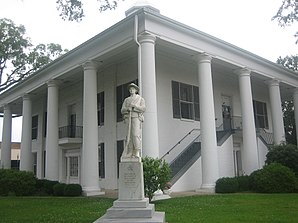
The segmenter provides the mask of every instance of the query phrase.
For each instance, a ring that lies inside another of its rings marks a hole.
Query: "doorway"
[[[227,96],[222,96],[222,110],[223,126],[223,130],[231,130],[232,128],[232,115],[231,98]]]

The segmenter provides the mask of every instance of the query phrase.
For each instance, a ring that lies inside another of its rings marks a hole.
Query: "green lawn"
[[[157,211],[166,211],[166,219],[168,223],[188,223],[193,222],[198,223],[203,222],[214,223],[218,222],[223,223],[230,223],[237,222],[246,223],[260,222],[264,223],[293,222],[298,222],[298,194],[228,194],[226,195],[209,195],[175,198],[155,202]],[[67,222],[72,223],[77,222],[82,223],[86,222],[91,223],[105,213],[106,209],[112,206],[113,199],[105,198],[87,198],[83,197],[77,198],[37,197],[0,197],[0,222],[3,223],[30,223],[42,223],[49,222],[54,223]]]

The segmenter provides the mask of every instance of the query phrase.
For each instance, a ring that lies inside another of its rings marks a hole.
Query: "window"
[[[193,119],[198,121],[200,119],[199,104],[199,87],[172,81],[172,91],[173,113],[173,117],[176,118],[189,119]]]
[[[32,139],[37,139],[38,133],[38,115],[34,116],[32,118]]]
[[[33,172],[36,177],[37,174],[37,152],[34,152],[33,155]]]
[[[256,128],[267,128],[269,127],[268,122],[267,110],[266,103],[254,100],[253,102],[254,110],[254,114],[255,118]]]
[[[97,94],[97,108],[98,122],[98,126],[100,126],[104,125],[104,92],[102,92]]]
[[[99,147],[98,148],[98,159],[99,165],[98,163],[99,173],[99,177],[101,178],[105,178],[105,160],[104,155],[105,157],[104,150],[104,143],[100,143]]]
[[[129,84],[133,83],[138,84],[138,80],[137,79],[135,80],[122,85],[118,86],[116,90],[116,94],[117,106],[116,105],[117,113],[117,122],[123,121],[123,116],[122,118],[121,110],[124,99],[130,95],[130,94],[127,88]]]
[[[45,112],[44,115],[44,137],[46,137],[47,131],[47,112]]]
[[[74,157],[69,157],[70,167],[70,177],[78,177],[78,156],[72,156]]]
[[[119,164],[121,160],[121,158],[124,148],[124,140],[119,140],[121,141],[117,141],[117,175],[119,179]]]

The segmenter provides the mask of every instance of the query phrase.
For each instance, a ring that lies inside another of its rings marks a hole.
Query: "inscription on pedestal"
[[[143,173],[143,168],[142,163],[138,162],[121,162],[119,168],[119,200],[143,200],[144,198],[144,192]]]
[[[137,187],[136,178],[136,173],[132,172],[126,172],[128,173],[124,173],[124,183],[125,187],[129,188],[133,188]]]

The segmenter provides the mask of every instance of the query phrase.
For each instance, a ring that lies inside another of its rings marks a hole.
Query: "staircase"
[[[171,183],[173,184],[192,166],[201,156],[201,143],[200,136],[197,132],[197,135],[179,155],[173,160],[169,163],[172,174]],[[217,139],[218,145],[222,145],[222,143],[233,133],[231,130],[225,131],[227,130],[223,131],[217,131]],[[198,131],[198,129],[194,129],[188,133],[176,144],[160,159],[163,159],[168,155],[185,140],[192,134],[196,131]]]

